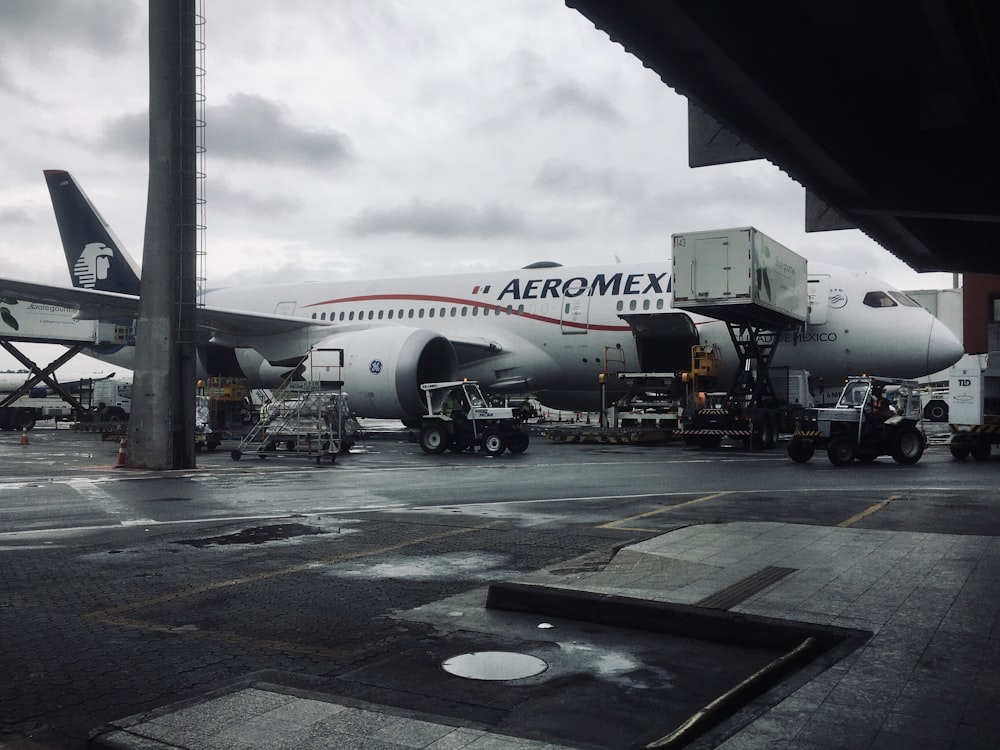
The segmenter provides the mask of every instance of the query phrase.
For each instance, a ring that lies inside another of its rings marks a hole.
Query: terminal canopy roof
[[[992,0],[894,0],[774,0],[767,2],[652,0],[565,0],[690,101],[691,166],[765,157],[806,187],[806,229],[815,230],[857,227],[918,271],[1000,273],[1000,4]]]

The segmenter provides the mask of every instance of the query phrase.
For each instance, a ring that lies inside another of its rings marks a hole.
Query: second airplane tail
[[[119,240],[69,173],[63,170],[45,170],[44,173],[50,194],[70,274],[74,287],[138,295],[141,291],[138,267],[121,245]]]

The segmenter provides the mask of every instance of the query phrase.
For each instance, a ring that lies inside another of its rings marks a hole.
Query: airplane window
[[[565,314],[569,314],[570,310],[570,306],[568,302],[565,306],[565,311],[564,309]]]
[[[649,310],[650,308],[650,300],[646,299],[645,299],[642,306],[644,311]]]
[[[866,294],[862,302],[867,306],[875,308],[880,308],[897,306],[897,303],[886,293],[882,291],[871,291]]]
[[[404,316],[404,310],[402,309],[400,309],[398,315],[398,316],[401,320]]]
[[[664,306],[664,301],[662,298],[658,298],[657,301],[656,306],[657,310],[662,310]]]
[[[616,306],[618,312],[622,312],[624,308],[624,303],[623,301],[619,299]]]
[[[411,308],[408,313],[408,317],[412,319],[414,316],[414,310]]]
[[[909,307],[920,307],[920,304],[910,297],[900,292],[894,291],[889,291],[888,294],[901,305]]]
[[[314,311],[311,316],[314,319],[318,318],[317,317],[317,315]]]
[[[464,306],[461,309],[461,316],[466,317],[468,312],[468,308]]]
[[[629,304],[629,307],[630,311],[635,311],[637,308],[637,304],[636,300],[631,300]]]
[[[483,315],[486,316],[489,314],[490,309],[488,306],[484,306],[483,309]]]
[[[455,317],[457,312],[457,308],[453,307],[451,309],[451,314],[450,312],[451,317]]]
[[[429,316],[429,317],[433,318],[435,315],[435,310],[434,308],[430,308],[428,312]]]
[[[345,319],[345,315],[344,311],[341,311],[339,314],[339,320],[342,321]]]
[[[388,319],[393,319],[393,316],[394,310],[390,309],[389,311],[388,309]]]
[[[349,314],[349,320],[354,320],[354,315],[355,315],[354,311],[351,311]]]
[[[368,319],[371,320],[374,318],[374,311],[369,311],[368,314]],[[382,315],[378,316],[381,317],[381,316]]]
[[[446,308],[442,307],[441,309],[440,307],[440,317],[445,317],[446,315]]]
[[[506,314],[508,315],[512,314],[513,309],[513,305],[507,305],[506,310]]]
[[[418,311],[418,318],[423,318],[425,313],[425,310],[422,308],[421,307]]]
[[[472,315],[477,317],[479,308],[474,306],[472,309]]]
[[[518,314],[520,315],[524,313],[524,306],[523,304],[518,306]]]

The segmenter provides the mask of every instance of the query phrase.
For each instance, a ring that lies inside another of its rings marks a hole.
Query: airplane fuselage
[[[453,342],[458,352],[458,376],[480,381],[484,386],[516,391],[551,392],[548,401],[554,405],[559,393],[596,392],[599,373],[641,369],[636,337],[622,315],[653,314],[685,315],[694,323],[699,343],[720,346],[725,379],[735,376],[738,359],[724,322],[672,309],[669,263],[583,267],[558,266],[452,276],[220,289],[206,295],[209,306],[307,317],[334,330],[364,330],[397,325],[432,330]],[[782,333],[772,365],[804,369],[834,385],[853,372],[876,372],[887,376],[918,377],[950,365],[958,343],[930,313],[915,304],[900,304],[888,297],[889,287],[865,274],[810,263],[810,322],[802,331]],[[690,341],[680,359],[689,356]]]

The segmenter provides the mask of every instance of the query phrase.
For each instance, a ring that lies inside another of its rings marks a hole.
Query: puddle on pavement
[[[285,540],[298,537],[318,535],[329,533],[318,528],[301,524],[276,524],[249,528],[230,534],[199,539],[177,540],[174,544],[182,544],[200,548],[218,545],[241,544],[261,544],[269,542]]]
[[[548,667],[546,661],[530,655],[516,652],[485,651],[462,654],[449,658],[442,663],[442,668],[450,674],[469,679],[503,681],[528,678],[544,672]]]

